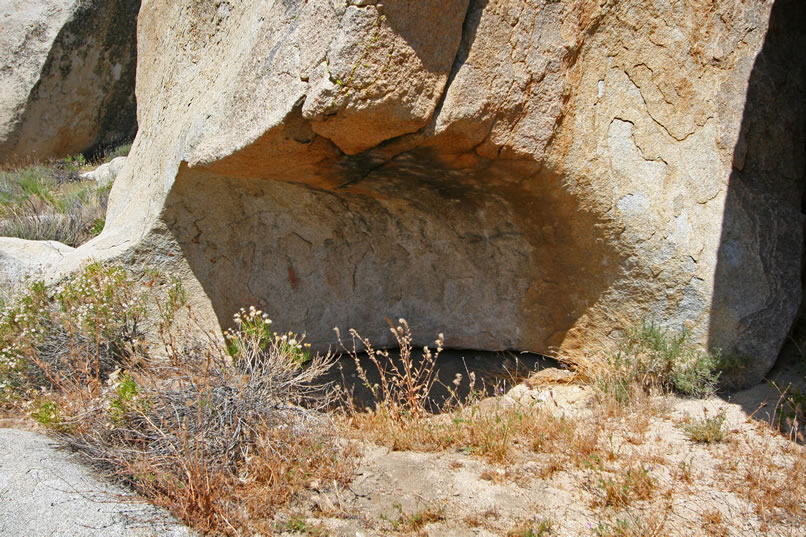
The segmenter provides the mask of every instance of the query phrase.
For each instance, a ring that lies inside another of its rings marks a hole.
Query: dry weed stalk
[[[387,412],[394,417],[414,416],[419,418],[427,414],[428,398],[435,380],[437,359],[443,348],[444,339],[441,333],[435,342],[437,348],[433,351],[427,347],[423,348],[420,360],[412,355],[412,338],[410,329],[405,319],[399,319],[398,327],[390,324],[390,329],[398,344],[400,355],[399,361],[391,358],[388,350],[374,349],[370,341],[353,329],[348,330],[353,340],[351,346],[347,347],[342,340],[337,328],[336,330],[340,344],[347,354],[354,360],[359,378],[372,393],[378,410]],[[379,375],[379,383],[371,383],[360,361],[356,341],[361,344],[365,353],[376,369]]]

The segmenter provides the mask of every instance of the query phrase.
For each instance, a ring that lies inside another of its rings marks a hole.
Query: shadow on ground
[[[438,413],[452,404],[467,402],[471,388],[470,378],[475,378],[474,391],[476,395],[490,396],[504,393],[536,372],[549,367],[558,367],[556,361],[538,354],[471,350],[446,349],[440,353],[435,363],[434,385],[429,397],[427,407],[430,412]],[[372,408],[375,403],[372,391],[359,374],[356,360],[347,354],[343,354],[324,380],[345,388],[353,403],[359,408]],[[365,371],[369,385],[376,385],[380,388],[381,380],[378,368],[366,352],[356,353],[360,367]],[[380,366],[387,372],[395,367],[404,372],[399,349],[388,349],[388,358],[376,354]],[[412,365],[415,370],[423,366],[422,352],[414,351]]]

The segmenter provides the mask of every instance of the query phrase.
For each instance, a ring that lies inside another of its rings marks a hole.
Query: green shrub
[[[626,330],[616,353],[608,357],[606,369],[599,377],[598,384],[601,390],[621,403],[628,402],[636,389],[647,393],[656,390],[679,393],[686,396],[701,397],[712,394],[715,390],[719,375],[718,368],[720,360],[719,354],[710,354],[699,350],[689,343],[686,332],[671,333],[650,322],[642,321],[639,325]]]
[[[39,423],[47,427],[57,427],[61,422],[60,410],[58,406],[55,402],[48,400],[44,400],[39,403],[36,410],[32,413],[32,417]]]
[[[99,386],[111,372],[119,367],[134,339],[140,335],[145,298],[135,280],[129,277],[123,269],[94,263],[53,290],[48,290],[42,282],[34,282],[20,300],[5,309],[0,315],[0,383],[3,389],[1,399],[9,402],[22,397],[28,392],[43,389],[60,389],[66,386]]]
[[[110,378],[109,380],[113,380],[114,395],[110,403],[110,416],[115,423],[121,423],[125,422],[125,417],[127,413],[133,410],[132,405],[138,393],[138,387],[136,382],[129,374],[125,373],[118,375],[115,373],[111,374],[119,378],[114,379]]]

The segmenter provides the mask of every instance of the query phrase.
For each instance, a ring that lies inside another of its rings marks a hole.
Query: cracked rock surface
[[[189,291],[226,327],[236,309],[252,304],[268,312],[279,330],[303,330],[320,350],[336,343],[333,327],[354,327],[379,346],[392,343],[383,318],[407,317],[421,346],[443,331],[447,346],[575,354],[601,348],[615,331],[646,317],[672,329],[687,329],[695,341],[751,360],[746,377],[756,380],[771,367],[799,308],[806,115],[803,4],[797,1],[700,3],[619,1],[519,2],[492,0],[337,2],[331,0],[188,2],[148,0],[140,11],[138,33],[138,138],[113,189],[105,233],[73,254],[65,270],[89,256],[162,266],[185,277]]]
[[[0,428],[0,534],[19,537],[38,537],[46,535],[56,537],[189,537],[196,534],[172,520],[169,516],[156,507],[140,502],[137,498],[97,479],[68,453],[56,449],[50,439],[29,431]]]

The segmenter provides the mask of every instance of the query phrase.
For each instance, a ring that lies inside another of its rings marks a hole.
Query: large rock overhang
[[[560,347],[568,329],[620,275],[622,260],[605,237],[604,226],[562,186],[562,177],[529,161],[487,160],[474,153],[440,154],[437,148],[418,148],[389,157],[371,151],[350,157],[342,154],[331,143],[313,138],[295,142],[301,148],[280,171],[273,159],[255,159],[255,155],[271,155],[266,139],[214,164],[196,168],[182,164],[162,216],[225,326],[231,323],[232,312],[245,305],[254,305],[266,311],[281,329],[305,330],[310,341],[323,348],[337,343],[334,327],[358,329],[379,345],[394,344],[384,319],[408,318],[419,344],[426,344],[442,331],[450,347],[496,350],[513,349],[546,352]],[[317,165],[305,164],[319,145]],[[331,150],[330,158],[322,158],[322,146]]]
[[[138,251],[181,261],[188,276],[209,299],[221,326],[229,326],[233,311],[252,304],[267,310],[279,328],[306,331],[310,341],[323,348],[335,341],[332,327],[355,328],[383,345],[391,343],[384,318],[408,317],[420,345],[443,331],[450,346],[588,353],[607,346],[622,328],[646,318],[671,329],[688,329],[692,341],[753,356],[751,377],[758,378],[771,367],[800,303],[801,230],[799,206],[803,186],[799,178],[780,192],[778,174],[761,165],[758,185],[766,206],[763,217],[743,202],[745,220],[727,218],[736,195],[732,175],[740,161],[785,159],[802,178],[802,122],[789,122],[794,141],[783,154],[759,140],[742,158],[743,109],[759,52],[764,45],[771,6],[742,3],[677,6],[642,3],[541,2],[521,5],[483,0],[423,3],[404,0],[334,4],[327,1],[208,4],[148,0],[140,14],[137,94],[140,131],[127,165],[112,191],[107,230],[81,253]],[[796,84],[775,102],[794,118],[803,118],[802,87]],[[721,271],[735,257],[737,240],[742,244],[743,270]],[[763,319],[764,330],[748,331],[756,317]]]

